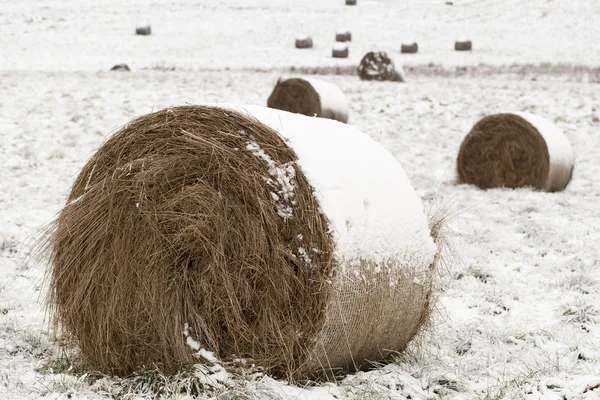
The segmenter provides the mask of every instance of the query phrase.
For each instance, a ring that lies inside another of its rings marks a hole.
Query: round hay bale
[[[348,58],[349,54],[349,50],[348,46],[342,43],[336,43],[333,45],[332,52],[332,57],[335,58]]]
[[[358,74],[361,80],[397,81],[400,82],[405,82],[404,72],[402,70],[397,71],[393,61],[388,57],[386,52],[369,52],[362,59],[358,67]]]
[[[456,40],[454,47],[456,52],[457,51],[471,51],[472,49],[472,42],[469,40],[465,39],[461,39],[457,41]]]
[[[140,25],[136,26],[136,35],[151,35],[152,32],[151,27],[149,24],[138,24]]]
[[[111,68],[111,71],[130,71],[130,68],[125,64],[117,64]]]
[[[301,114],[308,116],[317,116],[323,118],[333,119],[347,124],[349,112],[347,101],[345,95],[335,84],[312,78],[292,78],[284,80],[279,79],[268,100],[266,105],[270,108]]]
[[[414,54],[418,52],[418,44],[415,42],[409,42],[407,43],[402,43],[401,46],[401,53],[408,54]]]
[[[313,41],[311,37],[309,36],[303,35],[296,38],[295,43],[295,47],[299,49],[313,48]]]
[[[566,187],[571,178],[574,166],[574,156],[569,140],[553,123],[541,117],[532,114],[520,112],[490,115],[477,122],[462,142],[457,159],[457,169],[460,182],[476,185],[484,189],[500,187],[516,188],[529,186],[539,190],[550,191],[560,191]]]
[[[287,379],[327,374],[330,369],[352,370],[370,367],[372,361],[383,361],[404,348],[428,316],[432,274],[438,255],[421,202],[397,161],[380,145],[352,126],[260,107],[188,106],[167,109],[137,118],[113,134],[91,158],[76,179],[51,239],[50,308],[55,324],[67,335],[76,338],[86,368],[124,376],[140,368],[157,366],[171,371],[197,361],[198,349],[213,351],[222,361],[241,357]]]
[[[357,5],[357,0],[345,0],[345,4],[348,5],[353,6]]]
[[[352,36],[350,31],[348,30],[341,30],[336,33],[336,34],[335,40],[338,42],[349,42],[352,40]]]

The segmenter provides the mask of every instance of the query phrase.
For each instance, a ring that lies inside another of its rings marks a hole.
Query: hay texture
[[[501,187],[515,188],[528,186],[539,190],[550,191],[560,191],[566,187],[571,178],[574,165],[574,157],[570,142],[553,123],[541,117],[527,113],[507,113],[488,116],[477,122],[462,142],[457,159],[457,168],[459,179],[462,183],[474,184],[483,189]]]
[[[371,80],[388,81],[405,82],[404,73],[401,69],[397,70],[392,60],[388,57],[386,52],[369,52],[364,56],[359,65],[357,71],[361,80]]]
[[[167,109],[137,118],[120,129],[92,156],[77,178],[51,238],[50,303],[53,320],[62,333],[76,339],[87,368],[121,376],[154,364],[175,369],[195,361],[203,348],[225,360],[242,357],[288,379],[369,367],[369,361],[384,360],[404,348],[428,316],[432,273],[438,253],[419,199],[397,161],[378,144],[350,125],[259,107],[237,108],[230,106],[187,106]]]
[[[118,65],[114,65],[111,69],[111,71],[130,71],[130,68],[125,64],[116,64]]]
[[[406,54],[414,54],[418,52],[418,43],[414,42],[409,42],[411,43],[402,43],[401,46],[401,53]]]
[[[346,30],[341,30],[337,32],[335,38],[336,42],[348,42],[352,41],[352,36],[350,31]]]
[[[454,44],[455,51],[471,51],[472,49],[472,43],[470,40],[462,39],[461,40],[455,41],[455,46]]]
[[[347,124],[349,114],[347,101],[345,95],[335,84],[312,78],[291,78],[286,80],[279,79],[276,85],[268,99],[267,104],[269,108],[277,109],[309,116],[316,116],[324,118],[333,119]]]
[[[304,35],[297,38],[296,37],[295,43],[295,47],[299,49],[303,49],[312,48],[313,46],[313,41],[311,37],[309,36]]]
[[[347,58],[349,55],[349,50],[348,46],[342,43],[335,43],[332,49],[332,57],[335,58]]]

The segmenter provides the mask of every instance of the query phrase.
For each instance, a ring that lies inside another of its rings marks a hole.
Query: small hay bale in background
[[[152,32],[151,27],[149,23],[141,23],[136,26],[136,35],[151,35]]]
[[[402,351],[429,315],[431,284],[439,253],[421,201],[398,162],[380,145],[351,125],[259,107],[209,106],[174,107],[134,119],[111,136],[89,160],[74,183],[51,238],[50,309],[53,321],[64,335],[76,339],[86,369],[124,376],[144,367],[173,372],[198,360],[204,348],[225,361],[240,357],[286,379],[328,375],[329,369],[350,370],[369,368],[374,361],[384,361]]]
[[[345,95],[335,84],[312,78],[292,78],[284,80],[279,79],[268,100],[266,105],[270,108],[301,114],[308,116],[316,116],[324,118],[333,119],[347,124],[349,114],[347,101]]]
[[[313,41],[311,37],[306,35],[300,35],[302,36],[297,37],[295,41],[295,47],[299,49],[313,48]]]
[[[402,68],[396,69],[393,61],[388,57],[386,52],[369,52],[362,59],[358,67],[358,74],[361,80],[397,81],[400,82],[405,82],[405,77],[404,72]]]
[[[357,5],[357,0],[345,0],[345,4],[348,5],[352,6]]]
[[[551,122],[541,117],[527,113],[518,112],[516,113],[495,114],[486,117],[477,122],[462,142],[457,159],[457,172],[461,183],[474,184],[483,189],[501,187],[515,188],[522,187],[532,187],[539,190],[550,191],[562,191],[571,179],[574,166],[574,157],[571,145],[566,136]]]
[[[130,71],[130,68],[125,64],[117,64],[111,68],[111,71]]]
[[[418,52],[418,46],[417,42],[411,41],[410,42],[406,42],[401,44],[401,53],[408,54],[413,54]]]
[[[332,52],[332,57],[335,58],[347,58],[349,55],[349,49],[347,45],[342,43],[336,43],[333,45]]]
[[[455,51],[471,51],[472,49],[472,42],[469,40],[463,38],[455,42],[454,49],[455,47]]]
[[[350,31],[345,29],[341,29],[343,30],[339,30],[336,34],[335,40],[338,42],[349,42],[352,40],[352,36]]]

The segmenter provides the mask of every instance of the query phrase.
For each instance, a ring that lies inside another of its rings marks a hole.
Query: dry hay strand
[[[457,51],[471,51],[472,49],[472,42],[469,40],[458,40],[460,41],[456,41],[454,47],[456,52]]]
[[[125,64],[117,64],[111,68],[111,71],[130,71],[130,68]]]
[[[418,52],[418,44],[415,42],[411,43],[405,43],[401,44],[401,53],[408,54],[414,54]]]
[[[357,71],[361,80],[397,81],[403,82],[404,80],[401,75],[396,70],[393,61],[388,57],[386,52],[369,52],[364,56],[359,65]]]
[[[539,190],[546,190],[550,191],[561,190],[567,185],[572,175],[573,165],[572,160],[564,165],[553,163],[551,159],[547,142],[542,133],[523,116],[507,113],[487,116],[475,124],[463,141],[460,148],[457,160],[457,170],[460,183],[474,184],[483,189],[502,187],[512,188],[525,187],[532,187]]]
[[[292,78],[283,80],[279,79],[267,101],[267,107],[308,116],[315,116],[337,120],[344,123],[348,122],[348,109],[346,100],[342,91],[332,83],[314,79]]]
[[[137,118],[118,130],[89,160],[74,183],[66,205],[57,218],[49,242],[49,306],[57,335],[74,340],[80,349],[85,369],[124,376],[140,370],[158,368],[172,374],[197,360],[194,352],[200,348],[211,350],[224,361],[242,358],[268,369],[272,374],[292,380],[308,376],[329,376],[327,371],[369,368],[369,361],[385,360],[404,348],[427,318],[431,288],[427,276],[435,267],[435,259],[414,270],[405,266],[406,261],[387,260],[381,263],[361,260],[336,260],[329,224],[303,172],[296,166],[297,156],[275,130],[238,111],[207,106],[174,107]],[[273,166],[295,184],[291,197],[280,188],[278,202],[274,198]],[[353,263],[359,266],[364,279],[343,273]],[[288,218],[280,203],[293,207],[293,218]],[[315,249],[307,260],[304,248]]]
[[[352,36],[350,31],[339,31],[341,32],[337,32],[335,38],[336,42],[348,42],[352,41]]]
[[[299,49],[303,49],[312,48],[313,46],[313,42],[312,38],[307,36],[303,36],[303,37],[296,38],[295,43],[295,47]]]

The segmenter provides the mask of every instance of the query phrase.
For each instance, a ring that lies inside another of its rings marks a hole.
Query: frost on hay
[[[508,113],[488,116],[477,122],[462,142],[457,159],[457,169],[459,180],[463,183],[474,184],[484,189],[499,187],[515,188],[528,186],[540,190],[555,191],[564,189],[571,178],[574,164],[571,146],[567,139],[554,124],[540,117],[525,113]]]
[[[331,223],[315,193],[316,188],[301,169],[298,154],[283,135],[250,116],[232,109],[208,106],[187,106],[167,109],[137,118],[116,132],[87,163],[73,185],[67,204],[58,216],[50,245],[50,307],[57,332],[77,340],[86,369],[121,375],[156,366],[174,372],[197,360],[196,352],[203,348],[225,361],[240,357],[268,369],[272,373],[289,379],[330,374],[326,371],[368,368],[373,360],[385,360],[404,348],[428,315],[432,271],[436,264],[435,247],[424,217],[416,220],[420,239],[411,246],[430,249],[418,256],[410,253],[401,258],[364,259],[339,259]],[[277,115],[285,114],[317,124],[347,125],[265,109]],[[422,208],[420,201],[409,186],[409,203]],[[404,213],[414,219],[415,212]]]

